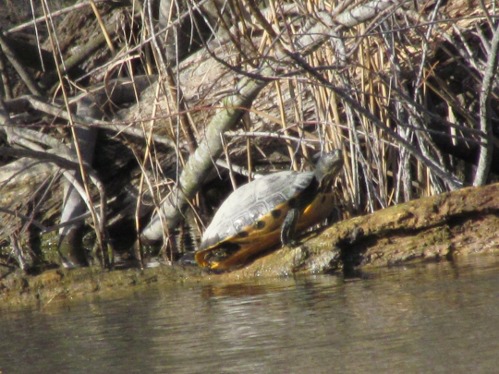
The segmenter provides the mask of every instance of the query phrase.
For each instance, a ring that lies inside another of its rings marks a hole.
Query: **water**
[[[154,287],[121,299],[66,303],[62,305],[50,305],[40,310],[3,311],[0,317],[0,373],[40,373],[49,372],[72,373],[326,373],[351,371],[356,373],[379,372],[387,373],[410,372],[495,373],[499,364],[499,256],[475,256],[456,264],[444,263],[386,269],[369,273],[360,279],[348,280],[334,276],[319,276],[295,279],[262,280],[243,284],[177,286],[166,289]]]

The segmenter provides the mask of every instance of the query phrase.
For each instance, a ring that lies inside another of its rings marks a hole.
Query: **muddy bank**
[[[48,270],[36,276],[31,276],[24,274],[19,270],[8,274],[0,281],[0,307],[22,307],[26,306],[43,307],[55,302],[83,299],[87,297],[114,297],[129,294],[154,283],[172,284],[186,282],[197,282],[202,280],[206,275],[199,269],[195,267],[184,268],[179,266],[162,266],[155,268],[142,270],[138,269],[133,269],[106,271],[96,267],[83,268],[70,270],[61,268]]]
[[[135,269],[104,271],[99,268],[85,268],[73,270],[53,269],[36,276],[28,276],[19,271],[7,272],[3,268],[0,283],[0,302],[2,307],[43,306],[53,302],[98,296],[103,297],[129,293],[152,284],[162,284],[212,282],[236,282],[262,277],[296,276],[319,273],[326,273],[351,275],[360,270],[374,267],[400,265],[425,261],[453,261],[462,256],[484,253],[499,253],[499,183],[478,188],[468,188],[432,197],[416,200],[367,215],[340,222],[303,238],[300,245],[276,250],[254,261],[246,267],[229,273],[219,274],[208,273],[194,266],[164,266],[143,270]]]

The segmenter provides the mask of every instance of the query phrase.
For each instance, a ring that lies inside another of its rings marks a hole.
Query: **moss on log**
[[[254,276],[272,276],[332,272],[341,270],[348,271],[371,266],[388,266],[417,261],[425,261],[446,259],[451,260],[456,256],[499,250],[499,183],[478,188],[474,187],[416,200],[378,211],[372,214],[343,221],[305,238],[300,246],[282,249],[256,260],[249,266],[223,276],[225,278],[246,278]]]
[[[246,267],[229,273],[219,274],[208,273],[196,267],[166,266],[141,271],[137,269],[106,271],[96,268],[85,268],[73,270],[53,269],[36,276],[28,276],[20,271],[3,275],[0,279],[0,306],[46,305],[56,300],[68,300],[94,296],[111,297],[136,291],[151,284],[165,285],[182,282],[230,282],[253,279],[257,277],[270,277],[340,272],[379,266],[401,265],[421,261],[453,260],[461,256],[477,253],[499,252],[499,183],[487,186],[462,189],[454,192],[412,201],[367,215],[340,222],[304,238],[300,246],[283,248],[257,259]]]

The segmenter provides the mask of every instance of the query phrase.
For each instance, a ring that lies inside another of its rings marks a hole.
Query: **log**
[[[46,305],[54,300],[71,300],[97,295],[115,297],[118,291],[125,297],[127,293],[137,291],[138,287],[146,287],[153,283],[167,286],[176,283],[216,283],[254,280],[259,277],[276,277],[326,273],[350,275],[352,270],[364,270],[386,266],[403,266],[424,261],[457,261],[459,257],[480,253],[499,253],[499,183],[480,187],[473,187],[422,199],[415,200],[366,215],[339,222],[303,238],[300,245],[276,250],[257,259],[246,267],[229,273],[217,274],[208,272],[193,266],[161,266],[156,268],[141,270],[133,268],[121,271],[103,271],[95,267],[72,270],[64,269],[53,269],[36,276],[29,276],[19,270],[8,274],[0,267],[0,306]]]
[[[459,256],[477,253],[499,251],[499,183],[480,187],[472,187],[438,195],[419,199],[378,211],[374,213],[343,221],[324,229],[319,233],[315,232],[304,238],[300,246],[284,248],[256,260],[248,266],[222,276],[227,279],[251,278],[257,276],[279,276],[297,274],[325,273],[339,271],[349,273],[353,270],[376,266],[390,266],[420,261],[452,260]]]

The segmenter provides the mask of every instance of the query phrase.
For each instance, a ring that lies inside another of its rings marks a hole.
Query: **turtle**
[[[338,149],[322,155],[316,163],[314,171],[299,172],[291,171],[276,172],[251,181],[232,192],[216,212],[210,224],[203,234],[199,248],[195,253],[195,259],[199,266],[218,271],[232,270],[245,265],[251,258],[279,244],[286,245],[293,244],[296,233],[322,221],[332,213],[334,207],[332,201],[332,183],[343,167],[342,151]]]

